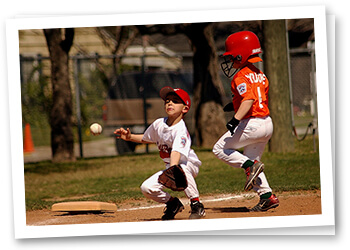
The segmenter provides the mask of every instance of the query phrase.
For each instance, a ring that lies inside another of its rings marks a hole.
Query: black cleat
[[[206,214],[205,215],[205,210],[203,204],[198,201],[194,201],[196,202],[191,203],[191,216],[190,214],[189,219],[199,219],[205,216]]]
[[[180,200],[176,197],[171,201],[167,201],[165,209],[163,217],[162,215],[162,220],[170,220],[174,219],[175,215],[180,212],[184,209],[184,207]]]

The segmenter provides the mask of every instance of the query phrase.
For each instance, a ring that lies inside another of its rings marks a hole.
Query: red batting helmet
[[[221,64],[222,69],[227,77],[230,77],[234,74],[229,74],[234,65],[236,69],[243,65],[247,61],[251,63],[262,61],[258,54],[262,53],[262,51],[258,37],[252,32],[248,31],[242,31],[229,35],[225,42],[225,53],[221,56],[225,58],[225,62]]]

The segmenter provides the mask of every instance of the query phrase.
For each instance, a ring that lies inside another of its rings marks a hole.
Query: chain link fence
[[[191,55],[164,55],[153,57],[153,62],[161,59],[176,65],[161,69],[156,65],[152,65],[151,58],[136,56],[118,58],[124,60],[130,65],[119,68],[120,73],[116,76],[107,78],[105,74],[100,73],[103,66],[105,72],[112,72],[113,61],[117,58],[112,55],[94,55],[78,55],[70,57],[71,84],[74,100],[74,118],[76,138],[75,142],[80,142],[80,156],[84,157],[83,143],[97,138],[90,136],[89,125],[94,122],[102,123],[105,128],[103,136],[107,138],[111,135],[111,129],[119,125],[134,125],[134,132],[143,132],[144,127],[159,114],[159,99],[158,94],[161,87],[165,86],[182,87],[192,94],[192,69],[188,66],[192,60]],[[50,146],[50,131],[48,113],[51,98],[50,83],[50,63],[49,58],[40,55],[30,56],[21,55],[20,59],[22,99],[22,114],[23,126],[27,123],[31,124],[34,146]],[[317,94],[315,80],[315,54],[313,48],[290,50],[290,60],[293,118],[293,124],[297,128],[298,134],[304,133],[311,121],[313,127],[317,127],[317,111],[316,98]],[[108,100],[119,98],[121,101],[112,105],[122,105],[124,100],[129,100],[128,104],[121,107],[125,112],[118,114],[120,119],[131,120],[123,123],[111,122],[110,116],[116,112],[108,106]],[[135,145],[119,145],[118,151],[125,151],[132,150]],[[191,132],[194,130],[193,121],[189,120],[187,123]],[[224,88],[228,97],[231,97],[230,88]],[[127,112],[126,106],[132,109]],[[132,113],[133,117],[127,116]]]

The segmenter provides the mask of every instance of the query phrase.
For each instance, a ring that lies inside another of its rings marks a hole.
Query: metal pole
[[[289,40],[288,29],[288,25],[287,21],[285,21],[286,29],[286,41],[287,47],[286,45],[287,53],[287,58],[288,66],[287,64],[288,70],[288,78],[289,84],[290,100],[291,112],[292,126],[293,131],[295,127],[294,110],[293,96],[292,85],[291,68],[290,55]]]
[[[310,75],[311,83],[311,87],[313,102],[314,109],[313,126],[313,136],[314,152],[316,152],[316,149],[315,136],[318,125],[318,118],[317,99],[317,84],[316,73],[315,54],[314,47],[312,47],[311,54],[311,77]]]
[[[148,124],[147,119],[148,121],[147,112],[147,106],[146,93],[147,93],[145,77],[145,66],[146,44],[146,39],[143,35],[142,39],[143,41],[143,54],[141,58],[141,78],[142,92],[143,104],[144,118],[144,122],[145,130],[148,126]],[[147,143],[146,146],[146,153],[149,153],[149,148]]]
[[[142,87],[141,92],[143,100],[143,108],[144,118],[144,122],[145,130],[148,126],[147,117],[147,106],[146,93],[146,89],[145,72],[145,57],[144,54],[141,58],[141,85]],[[147,143],[146,146],[146,153],[149,153],[149,148]]]
[[[80,99],[80,93],[79,78],[80,66],[80,62],[78,58],[75,58],[74,61],[75,66],[74,75],[75,82],[76,96],[76,109],[77,115],[78,131],[79,141],[80,157],[83,158],[82,136],[81,129],[81,118]]]

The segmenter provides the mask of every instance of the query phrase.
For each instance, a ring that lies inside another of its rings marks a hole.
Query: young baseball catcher
[[[217,157],[232,167],[243,168],[245,171],[247,179],[244,189],[249,190],[253,189],[260,197],[259,203],[249,211],[266,211],[279,205],[277,197],[273,194],[263,171],[265,166],[260,160],[264,150],[265,146],[271,137],[273,132],[273,125],[268,106],[268,100],[269,82],[265,74],[252,64],[263,60],[258,56],[262,51],[258,37],[252,32],[246,31],[242,31],[230,35],[225,42],[225,52],[223,55],[224,61],[221,65],[224,74],[229,78],[233,77],[231,84],[232,97],[232,102],[224,107],[224,111],[235,111],[234,116],[226,125],[228,130],[216,143],[213,148],[213,152]],[[244,147],[243,155],[237,150]]]
[[[190,110],[191,102],[189,95],[182,89],[174,89],[170,87],[165,87],[160,90],[160,97],[165,101],[164,106],[167,117],[155,120],[146,130],[144,134],[132,134],[129,129],[120,128],[116,129],[114,133],[124,140],[140,143],[156,143],[158,147],[160,156],[165,163],[166,169],[156,173],[144,181],[141,186],[141,190],[145,197],[149,198],[157,202],[166,204],[166,208],[161,220],[170,220],[174,219],[175,215],[183,210],[184,206],[177,197],[173,197],[163,189],[169,188],[175,191],[183,191],[191,202],[191,210],[190,219],[198,219],[205,216],[205,212],[203,204],[199,201],[199,194],[195,180],[195,178],[198,174],[201,162],[191,147],[191,139],[184,121],[183,120],[184,115]]]

